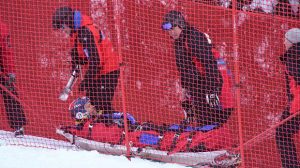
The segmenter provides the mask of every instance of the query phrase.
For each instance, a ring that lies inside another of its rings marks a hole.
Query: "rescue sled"
[[[238,154],[232,153],[226,150],[220,150],[205,152],[178,152],[171,154],[168,153],[168,151],[158,150],[150,147],[146,147],[142,148],[133,146],[130,148],[132,157],[138,157],[152,160],[157,161],[173,163],[181,164],[194,167],[199,167],[206,166],[220,168],[231,167],[233,168],[238,166],[240,162],[240,155]],[[56,133],[64,137],[71,143],[75,145],[80,149],[91,151],[91,150],[95,150],[101,153],[106,153],[114,155],[126,155],[127,150],[125,145],[113,145],[109,143],[95,141],[83,138],[75,135],[62,129],[56,128]]]

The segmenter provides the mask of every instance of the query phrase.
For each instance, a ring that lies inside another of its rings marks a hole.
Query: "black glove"
[[[14,91],[15,89],[14,88],[14,84],[16,80],[16,75],[13,73],[9,73],[6,75],[7,79],[5,81],[4,86],[10,91]]]
[[[8,78],[9,78],[8,82],[9,80],[9,84],[11,84],[15,83],[16,79],[16,75],[13,73],[8,73]]]
[[[220,103],[218,95],[214,93],[209,93],[211,94],[206,94],[206,101],[209,105],[211,107],[215,107],[219,106]]]
[[[185,118],[184,120],[186,124],[188,124],[194,121],[195,107],[192,101],[188,100],[186,100],[182,102],[182,106],[184,113]]]

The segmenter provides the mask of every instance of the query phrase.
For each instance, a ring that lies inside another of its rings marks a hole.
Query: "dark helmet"
[[[181,12],[173,10],[171,11],[169,11],[164,17],[164,21],[162,25],[162,29],[165,30],[169,30],[173,28],[174,27],[178,26],[183,29],[184,28],[186,27],[186,22],[184,18],[184,17]]]
[[[74,16],[73,9],[69,7],[65,6],[63,7],[59,7],[61,8],[56,9],[55,13],[53,14],[52,21],[52,25],[54,29],[58,29],[63,28],[63,24],[65,24],[69,27],[72,28],[74,24],[73,25]]]

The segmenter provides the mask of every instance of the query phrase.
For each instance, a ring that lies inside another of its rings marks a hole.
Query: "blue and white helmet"
[[[79,98],[78,98],[72,102],[69,106],[69,110],[71,114],[71,116],[72,118],[77,120],[88,119],[90,116],[89,112],[86,110],[85,105],[90,102],[89,98],[85,97],[81,97]]]

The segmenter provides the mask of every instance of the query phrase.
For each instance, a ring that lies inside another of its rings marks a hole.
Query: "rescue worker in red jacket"
[[[12,49],[10,45],[10,38],[9,31],[7,25],[3,23],[0,20],[0,84],[6,88],[10,93],[9,93],[1,88],[0,89],[0,94],[2,94],[4,102],[5,108],[10,126],[15,132],[14,131],[15,136],[22,136],[24,133],[24,127],[26,123],[25,115],[23,109],[23,108],[19,101],[14,98],[13,95],[18,97],[18,94],[15,88],[14,84],[16,80],[16,74],[14,70],[14,65],[13,54]]]
[[[96,28],[91,19],[91,18],[72,8],[65,6],[66,7],[61,7],[56,10],[53,16],[53,26],[55,30],[61,29],[71,37],[71,42],[75,45],[71,52],[72,60],[72,67],[74,68],[78,65],[88,65],[88,68],[84,76],[84,78],[81,82],[79,88],[80,91],[86,91],[86,96],[90,98],[92,104],[99,113],[112,113],[114,110],[111,103],[117,86],[120,73],[118,55],[114,51],[110,40],[104,36],[102,32]]]
[[[276,129],[276,138],[277,148],[279,152],[281,157],[282,167],[287,168],[299,168],[300,164],[297,159],[297,155],[296,146],[294,142],[293,137],[300,129],[300,113],[299,115],[300,109],[300,28],[292,28],[285,33],[284,43],[286,48],[286,52],[279,58],[284,66],[285,64],[286,70],[285,75],[287,87],[287,91],[288,101],[287,105],[282,115],[281,120],[285,119],[292,115],[294,115],[293,117],[286,121],[282,124]]]
[[[207,34],[201,32],[186,22],[181,12],[175,11],[174,10],[167,13],[164,17],[164,21],[162,25],[162,29],[168,32],[172,39],[174,39],[174,45],[177,68],[180,74],[181,84],[186,93],[187,101],[182,102],[182,106],[187,115],[187,120],[188,124],[192,120],[197,120],[197,125],[220,124],[225,122],[230,114],[220,108],[220,102],[219,98],[222,89],[223,81],[220,71],[219,71],[217,62],[212,52],[212,44]],[[227,118],[224,120],[221,118]]]

